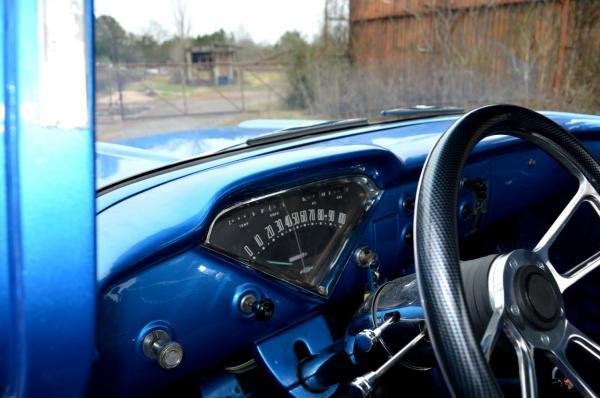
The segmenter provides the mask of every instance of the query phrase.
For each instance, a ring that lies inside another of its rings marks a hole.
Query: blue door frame
[[[3,89],[0,100],[4,119],[0,136],[0,262],[0,395],[25,397],[80,396],[85,393],[94,352],[95,288],[95,206],[93,109],[93,18],[92,5],[81,0],[3,0],[0,4],[2,27],[0,31],[0,82]]]

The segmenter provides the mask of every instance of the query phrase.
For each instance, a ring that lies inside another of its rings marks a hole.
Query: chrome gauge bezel
[[[332,292],[341,274],[343,266],[350,254],[353,241],[357,238],[358,232],[364,224],[365,218],[372,210],[381,197],[383,190],[379,189],[370,178],[363,175],[343,176],[318,180],[289,187],[253,197],[249,199],[236,202],[218,212],[212,219],[202,246],[223,256],[234,260],[245,267],[304,291],[323,297],[328,297]],[[361,211],[354,224],[349,228],[334,254],[331,261],[327,263],[328,271],[326,276],[319,285],[312,287],[306,286],[259,268],[251,262],[243,258],[225,252],[211,245],[210,239],[215,224],[226,214],[240,207],[250,205],[255,202],[267,200],[273,197],[289,193],[293,191],[333,184],[348,184],[350,183],[357,184],[363,188],[367,196]]]

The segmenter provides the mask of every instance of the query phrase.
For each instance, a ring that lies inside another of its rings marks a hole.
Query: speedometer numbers
[[[267,195],[245,202],[239,203],[221,212],[212,223],[205,244],[222,253],[242,261],[253,268],[299,286],[325,295],[337,275],[335,267],[336,260],[347,242],[350,234],[364,213],[379,195],[379,191],[375,187],[366,177],[355,177],[323,181]]]

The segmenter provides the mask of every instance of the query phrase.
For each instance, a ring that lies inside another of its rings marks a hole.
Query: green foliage
[[[121,61],[124,55],[127,38],[127,34],[121,26],[112,16],[103,15],[96,18],[95,25],[96,34],[95,43],[95,51],[96,59],[105,59],[113,62],[117,62]]]
[[[169,61],[169,48],[162,43],[157,42],[152,36],[145,34],[140,36],[129,33],[128,38],[129,38],[128,45],[132,52],[132,56],[136,62],[155,63],[164,63]]]
[[[176,57],[177,50],[181,45],[181,38],[172,37],[161,42],[149,34],[136,34],[126,32],[116,19],[107,15],[101,15],[95,19],[96,34],[95,43],[96,60],[113,63],[166,63],[170,61],[181,62],[181,57]],[[210,34],[199,35],[194,38],[186,39],[187,45],[200,46],[215,44],[233,44],[233,38],[222,29]]]
[[[159,63],[168,61],[168,48],[162,44],[157,42],[153,37],[147,34],[142,35],[138,35],[126,32],[114,18],[105,14],[96,18],[95,24],[96,30],[95,47],[96,59],[100,61],[105,61],[113,63],[138,62],[139,63]]]
[[[311,80],[309,74],[311,49],[309,44],[304,39],[298,31],[286,32],[280,39],[276,45],[275,49],[281,53],[282,60],[286,65],[286,72],[289,88],[286,99],[287,105],[291,108],[306,108],[313,97]]]
[[[210,34],[202,35],[198,35],[191,40],[192,46],[197,47],[206,46],[210,45],[215,44],[229,45],[233,43],[233,37],[229,35],[222,29],[217,31]]]
[[[310,108],[315,102],[316,93],[319,89],[318,85],[322,83],[320,77],[323,71],[332,69],[339,70],[346,68],[349,62],[347,36],[342,30],[336,30],[318,38],[312,43],[307,42],[298,31],[287,32],[283,35],[275,46],[275,51],[279,53],[281,60],[286,66],[286,73],[289,87],[286,99],[287,105],[291,108],[298,108],[305,109]]]

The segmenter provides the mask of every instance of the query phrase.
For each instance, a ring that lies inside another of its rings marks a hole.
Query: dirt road
[[[240,91],[230,89],[220,90],[215,89],[210,92],[188,97],[184,100],[182,96],[170,97],[164,97],[138,91],[123,91],[124,116],[122,120],[119,104],[115,94],[111,99],[107,96],[101,97],[97,99],[96,139],[100,141],[113,141],[128,138],[153,134],[236,124],[245,118],[252,118],[265,112],[281,110],[281,102],[274,93],[266,89],[245,92],[243,99]]]

